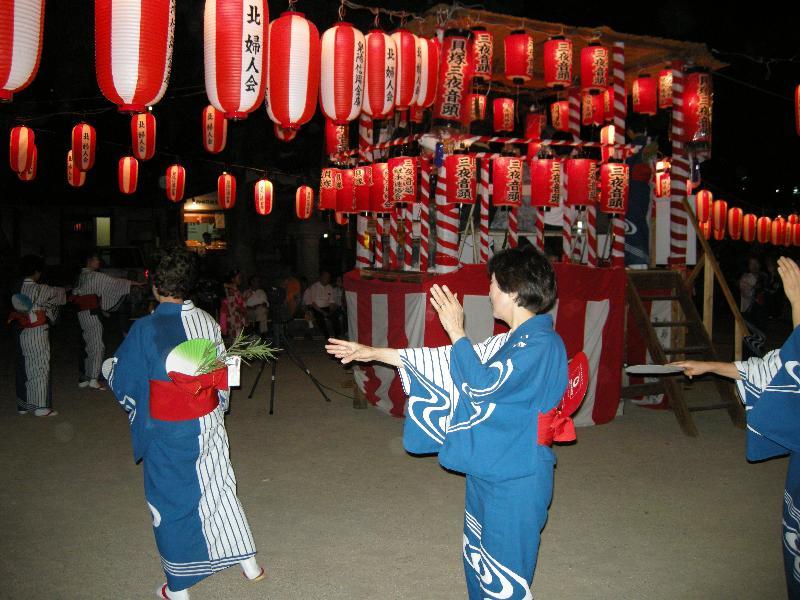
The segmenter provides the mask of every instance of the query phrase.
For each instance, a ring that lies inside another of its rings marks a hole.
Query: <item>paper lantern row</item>
[[[742,239],[747,242],[771,243],[775,245],[800,245],[800,222],[800,216],[793,214],[784,219],[781,215],[773,219],[765,216],[757,217],[752,214],[744,214],[740,207],[728,207],[728,203],[721,199],[713,199],[713,194],[707,190],[700,190],[695,197],[695,211],[701,233],[707,239],[723,240],[727,231],[729,237],[734,240]]]

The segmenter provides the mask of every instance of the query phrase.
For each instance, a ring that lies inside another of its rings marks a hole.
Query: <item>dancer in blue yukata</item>
[[[781,348],[769,352],[762,358],[754,357],[744,361],[730,363],[695,361],[680,361],[673,364],[684,368],[684,373],[690,378],[708,373],[712,373],[735,380],[746,410],[747,426],[747,460],[760,461],[781,456],[790,455],[784,495],[782,544],[788,596],[791,600],[800,600],[800,368],[800,269],[794,261],[782,256],[778,262],[778,271],[792,309],[793,331]]]
[[[188,588],[217,571],[239,564],[246,578],[255,581],[263,579],[264,573],[255,560],[256,550],[247,520],[236,493],[236,481],[230,461],[224,414],[228,400],[227,372],[224,368],[196,376],[197,354],[188,340],[210,352],[212,358],[224,351],[220,329],[215,319],[186,300],[196,281],[198,269],[195,255],[179,248],[165,255],[155,272],[153,290],[159,304],[154,313],[136,322],[113,358],[104,363],[103,372],[119,402],[128,414],[135,460],[143,463],[145,496],[153,518],[153,528],[167,582],[157,591],[158,597],[176,600],[189,599]]]
[[[486,598],[523,600],[532,598],[530,588],[536,564],[541,531],[545,524],[552,495],[555,456],[549,446],[553,435],[539,435],[541,426],[559,403],[567,385],[567,360],[563,342],[554,330],[551,316],[546,314],[557,298],[554,268],[543,254],[532,247],[506,250],[493,256],[488,266],[491,279],[489,295],[494,316],[510,325],[510,331],[473,346],[465,334],[463,309],[448,287],[432,286],[430,300],[453,346],[411,349],[375,348],[333,338],[325,348],[344,363],[355,361],[378,361],[397,367],[409,398],[404,429],[404,449],[413,454],[438,453],[441,466],[466,474],[466,499],[463,541],[463,559],[469,597],[474,600]]]

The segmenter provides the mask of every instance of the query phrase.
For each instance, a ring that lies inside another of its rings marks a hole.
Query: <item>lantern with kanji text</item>
[[[257,214],[263,216],[269,215],[272,211],[273,207],[273,185],[271,181],[266,178],[261,178],[254,184],[254,203]]]
[[[67,154],[66,167],[66,176],[68,184],[72,187],[80,187],[84,185],[86,178],[86,172],[79,169],[77,164],[73,159],[73,155],[70,149]]]
[[[667,66],[667,68],[663,69],[659,72],[658,83],[658,109],[665,109],[672,108],[673,104],[673,72],[671,66]]]
[[[665,198],[671,196],[671,164],[667,159],[656,161],[655,180],[654,192],[657,198]]]
[[[341,175],[339,169],[330,167],[322,169],[320,178],[319,205],[319,210],[336,210],[337,192],[337,186],[341,186]]]
[[[608,49],[597,42],[591,42],[581,50],[581,71],[580,78],[582,91],[586,91],[592,93],[603,93],[608,87],[610,82],[609,75],[609,54]]]
[[[496,132],[513,132],[515,127],[515,111],[514,100],[510,98],[495,98],[493,101],[493,130]]]
[[[341,184],[337,185],[336,212],[349,214],[357,212],[355,203],[354,184],[354,175],[352,167],[339,170]]]
[[[468,123],[476,121],[480,121],[484,119],[486,115],[486,96],[475,93],[470,93],[467,98],[467,109],[465,114]]]
[[[565,172],[567,180],[566,185],[566,194],[565,205],[593,205],[597,200],[598,178],[598,163],[594,160],[587,158],[572,158],[565,161]]]
[[[96,133],[94,127],[86,123],[81,122],[73,127],[71,137],[71,147],[74,157],[77,157],[78,166],[81,170],[86,171],[90,170],[94,164],[96,152]]]
[[[493,185],[492,204],[495,206],[520,206],[522,202],[523,160],[517,157],[505,156],[494,158],[492,162],[492,179]]]
[[[373,184],[371,188],[370,201],[370,208],[371,212],[378,214],[390,212],[393,206],[389,191],[389,170],[388,163],[384,162],[380,162],[372,164],[372,178]]]
[[[433,114],[434,119],[442,120],[460,123],[464,115],[472,74],[471,32],[463,30],[447,30],[444,35],[440,59],[440,66],[436,97]]]
[[[165,175],[165,186],[167,198],[172,202],[179,202],[183,199],[185,188],[185,168],[178,164],[174,164],[167,167]]]
[[[561,162],[552,158],[546,158],[542,159],[534,159],[529,162],[531,187],[531,206],[554,207],[558,207],[560,202],[561,182]]]
[[[563,36],[554,36],[544,43],[544,82],[547,88],[562,89],[570,86],[572,81],[573,46],[571,40],[567,39]]]
[[[370,212],[370,207],[371,189],[373,184],[372,177],[372,165],[361,165],[353,168],[353,188],[355,208],[358,213]]]
[[[298,219],[302,220],[306,220],[310,218],[313,212],[314,194],[313,189],[308,186],[304,185],[297,188],[295,202],[295,213]]]
[[[236,199],[236,179],[231,173],[224,172],[218,177],[217,186],[217,193],[218,205],[225,210],[230,209],[235,205]]]
[[[366,37],[365,80],[365,88],[363,97],[362,112],[376,120],[385,119],[393,111],[395,101],[397,54],[395,41],[388,35],[382,31],[375,29],[369,32]]]
[[[464,154],[456,154],[445,157],[446,183],[446,201],[450,204],[475,204],[477,195],[477,164],[475,158]]]
[[[551,123],[554,129],[557,131],[569,132],[569,102],[566,100],[562,100],[551,103]]]
[[[581,92],[581,124],[586,127],[591,126],[601,127],[605,121],[604,100],[603,94],[592,94],[588,92]]]
[[[222,112],[211,105],[204,107],[202,118],[203,124],[203,145],[205,150],[213,154],[219,153],[225,148],[227,137],[227,120]]]
[[[146,112],[132,115],[130,124],[131,138],[131,143],[133,151],[133,155],[139,160],[148,160],[152,158],[155,152],[156,140],[156,121],[154,116],[150,112]]]
[[[435,102],[438,78],[439,74],[439,52],[440,48],[438,40],[420,37],[417,37],[417,50],[420,72],[418,79],[418,88],[415,103],[418,108],[426,108],[431,106]]]
[[[482,26],[471,27],[473,37],[472,50],[473,72],[473,78],[485,82],[491,81],[492,75],[493,53],[493,35]]]
[[[349,128],[346,124],[338,125],[331,120],[326,118],[325,123],[325,153],[328,155],[337,155],[346,152],[349,148]]]
[[[653,115],[657,114],[657,80],[653,78],[648,74],[640,74],[638,78],[633,82],[632,89],[632,103],[633,111],[640,114],[649,115]]]
[[[366,43],[364,35],[349,23],[340,21],[323,33],[321,41],[320,92],[320,106],[324,115],[338,125],[343,125],[356,118],[361,111],[364,87],[364,66],[366,51]]]
[[[684,131],[683,139],[688,143],[696,147],[706,147],[711,144],[712,126],[712,112],[713,90],[711,73],[704,69],[688,71],[685,77],[683,101]]]
[[[389,188],[390,201],[394,204],[403,203],[412,203],[417,201],[417,159],[405,156],[390,158],[388,162]]]
[[[600,210],[605,213],[616,214],[625,214],[627,210],[629,183],[629,168],[627,164],[614,160],[610,160],[601,166],[600,181]]]
[[[533,36],[524,30],[515,30],[504,38],[504,77],[517,85],[527,84],[533,78],[534,72],[534,49]]]
[[[396,51],[396,71],[395,108],[402,111],[407,110],[415,103],[419,76],[417,50],[417,39],[415,35],[406,29],[402,28],[394,32],[391,36],[395,43]]]

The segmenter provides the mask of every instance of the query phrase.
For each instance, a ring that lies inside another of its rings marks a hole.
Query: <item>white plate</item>
[[[642,364],[638,365],[632,365],[625,368],[626,372],[631,375],[672,375],[682,373],[685,368],[668,365],[646,364]]]

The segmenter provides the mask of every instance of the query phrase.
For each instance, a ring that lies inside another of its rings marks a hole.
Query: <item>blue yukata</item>
[[[760,461],[775,457],[789,455],[789,462],[784,495],[782,541],[788,596],[791,600],[800,599],[800,328],[796,328],[781,348],[767,353],[764,357],[736,363],[741,380],[737,384],[745,405],[747,424],[747,460]]]
[[[532,599],[530,588],[536,564],[541,531],[545,524],[552,493],[555,455],[548,446],[538,444],[538,415],[551,410],[559,403],[567,385],[567,362],[565,349],[549,315],[538,315],[527,320],[513,332],[492,337],[474,347],[465,336],[451,346],[400,350],[400,375],[408,400],[404,432],[404,449],[413,454],[438,453],[440,465],[466,475],[466,499],[463,539],[463,560],[469,598],[474,600],[487,598],[509,600]]]
[[[169,421],[152,418],[149,405],[151,380],[168,381],[165,362],[171,350],[188,339],[204,338],[215,342],[219,352],[223,349],[220,328],[213,318],[188,301],[181,304],[163,303],[150,315],[135,322],[113,359],[105,362],[103,370],[116,397],[129,416],[134,459],[143,463],[145,496],[153,518],[153,530],[170,591],[181,591],[214,573],[254,556],[256,551],[250,528],[236,493],[236,481],[229,457],[228,439],[224,425],[224,411],[227,405],[228,392],[219,392],[219,405],[205,416],[183,420]]]

